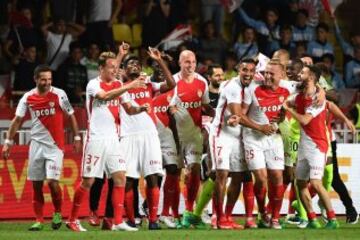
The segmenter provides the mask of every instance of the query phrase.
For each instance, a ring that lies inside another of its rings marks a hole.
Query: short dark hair
[[[314,74],[315,78],[315,79],[316,84],[319,80],[321,75],[321,70],[319,69],[320,68],[314,65],[307,65],[309,66],[304,66],[307,67],[310,71],[310,72]]]
[[[42,65],[38,65],[34,70],[34,77],[37,78],[39,77],[40,73],[45,72],[52,72],[52,70],[49,65],[45,64],[40,64]]]
[[[242,58],[236,66],[236,70],[239,71],[240,65],[244,63],[250,64],[254,64],[255,66],[257,65],[257,61],[255,59],[251,58],[244,58],[243,60]]]
[[[300,14],[305,15],[303,16],[309,17],[309,14],[307,10],[302,8],[303,9],[299,9],[297,13],[297,15]]]
[[[139,62],[139,57],[135,56],[137,55],[130,54],[128,55],[127,55],[123,61],[123,67],[127,67],[128,64],[130,60],[138,60]]]
[[[287,30],[291,31],[292,33],[292,26],[289,24],[284,24],[280,26],[280,32]]]
[[[329,59],[333,64],[335,62],[335,58],[333,54],[329,53],[325,53],[327,54],[324,54],[321,56],[321,60],[323,63],[324,59]]]
[[[329,32],[329,27],[326,23],[322,22],[320,22],[316,27],[316,31],[319,31],[317,30],[322,29],[326,31],[327,32]]]
[[[82,51],[82,48],[80,42],[76,41],[72,42],[71,42],[69,46],[70,53],[71,52],[72,52],[76,49],[81,49]]]
[[[218,64],[214,63],[216,64],[211,64],[209,65],[207,70],[205,74],[205,75],[207,78],[213,74],[214,72],[214,68],[221,68],[223,67],[219,64]]]

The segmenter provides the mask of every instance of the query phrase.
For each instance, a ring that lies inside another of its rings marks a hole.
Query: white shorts
[[[231,135],[227,134],[221,131],[218,137],[216,134],[211,133],[209,137],[210,152],[211,156],[212,164],[212,170],[226,170],[232,172],[243,172],[248,170],[243,154],[244,152],[243,148],[242,143],[239,137],[235,137]]]
[[[121,151],[119,139],[100,139],[98,140],[91,140],[85,144],[84,148],[84,152],[82,162],[82,177],[86,177],[91,178],[95,177],[98,178],[103,178],[105,172],[109,178],[113,172],[126,171],[126,162],[124,157]]]
[[[296,167],[295,174],[296,179],[302,180],[317,179],[321,180],[323,176],[325,166],[326,162],[326,153],[321,152],[318,148],[306,148],[306,150],[303,150],[300,146],[298,153],[298,159]]]
[[[29,153],[28,180],[33,181],[42,181],[48,179],[60,180],[60,178],[63,165],[63,160],[64,154],[62,150],[60,150],[55,144],[53,147],[40,143],[36,141],[32,140],[30,144]]]
[[[144,133],[125,136],[120,139],[121,150],[124,155],[126,162],[126,176],[129,177],[138,179],[142,176],[146,177],[146,176],[154,174],[163,174],[163,169],[162,156],[159,138],[157,132],[151,132],[149,133]]]
[[[179,156],[180,154],[180,159],[183,159],[184,161],[185,166],[188,166],[195,163],[200,164],[203,150],[203,139],[202,135],[200,131],[196,132],[195,131],[192,137],[193,138],[181,139],[180,140],[180,151]]]
[[[280,134],[275,134],[268,136],[261,135],[261,137],[258,133],[252,134],[248,134],[244,132],[244,139],[245,159],[249,170],[267,169],[274,170],[284,170],[284,151],[283,142]]]
[[[173,135],[172,131],[168,128],[166,128],[161,130],[161,134],[159,131],[159,137],[161,148],[163,162],[163,166],[171,165],[173,164],[177,165],[178,169],[183,167],[183,163],[180,159],[177,152],[177,148]]]

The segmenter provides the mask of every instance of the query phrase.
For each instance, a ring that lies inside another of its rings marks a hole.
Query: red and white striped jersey
[[[95,98],[96,94],[102,91],[106,92],[120,87],[123,85],[120,81],[116,80],[109,83],[104,82],[98,76],[97,78],[90,80],[87,86],[86,91],[86,106],[88,117],[88,125],[87,140],[116,138],[117,139],[119,138],[120,130],[120,118],[119,111],[121,103],[129,102],[130,100],[127,93],[122,94],[120,97],[110,100],[106,101]]]
[[[235,137],[240,137],[241,127],[240,125],[233,127],[226,124],[227,120],[231,117],[231,113],[228,108],[228,105],[232,103],[241,104],[243,99],[244,91],[248,89],[242,87],[239,76],[221,84],[220,87],[220,94],[216,111],[214,119],[211,126],[213,133],[218,134],[222,131],[230,134]]]
[[[150,112],[142,112],[138,114],[132,115],[128,115],[121,106],[121,122],[122,120],[121,129],[121,136],[125,136],[135,134],[140,134],[144,132],[156,132],[156,122],[157,122],[153,108],[153,98],[156,92],[160,90],[161,83],[151,82],[149,76],[146,80],[146,88],[140,88],[132,89],[128,91],[132,106],[140,106],[146,104],[150,105]]]
[[[275,91],[271,89],[258,84],[253,82],[249,85],[248,89],[245,93],[243,102],[249,105],[248,115],[253,121],[259,124],[268,124],[278,117],[284,101],[288,98],[288,96],[296,92],[297,87],[300,83],[292,81],[281,80],[279,86]]]
[[[20,100],[16,110],[16,116],[23,117],[25,116],[27,110],[29,110],[32,119],[31,136],[31,140],[33,140],[49,146],[54,146],[54,145],[63,150],[64,148],[64,132],[63,113],[70,115],[74,113],[74,111],[69,101],[65,92],[59,88],[51,87],[50,91],[45,95],[39,95],[37,89],[35,88],[24,94]]]
[[[180,73],[173,75],[173,76],[177,84],[174,91],[174,95],[170,104],[170,105],[177,106],[178,110],[174,116],[176,121],[177,130],[180,138],[191,138],[194,133],[194,128],[200,131],[202,124],[202,114],[201,112],[203,104],[209,104],[210,101],[207,80],[200,75],[196,73],[193,81],[189,83],[182,79]]]
[[[292,101],[296,108],[296,111],[300,114],[311,114],[313,118],[307,125],[301,125],[300,142],[301,145],[307,148],[318,148],[322,152],[326,154],[329,146],[328,132],[326,124],[327,119],[326,108],[326,101],[320,106],[316,106],[313,102],[313,98],[308,98],[302,93],[298,93],[295,97],[293,101]]]

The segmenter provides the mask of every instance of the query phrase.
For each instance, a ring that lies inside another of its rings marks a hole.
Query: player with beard
[[[126,175],[127,177],[125,203],[127,216],[129,220],[129,224],[134,225],[134,208],[133,179],[138,179],[143,175],[146,181],[146,197],[149,210],[149,230],[153,230],[160,229],[160,225],[157,222],[157,213],[159,201],[159,197],[158,176],[162,174],[163,165],[162,160],[161,146],[156,126],[157,121],[153,107],[153,97],[158,92],[163,93],[175,88],[175,83],[169,70],[158,49],[149,48],[148,54],[152,59],[158,63],[165,75],[165,81],[160,83],[150,81],[150,77],[144,78],[145,87],[132,89],[129,93],[133,106],[147,104],[151,110],[149,112],[131,116],[121,112],[121,122],[122,122],[120,134],[121,149],[127,163],[127,168]],[[125,72],[124,79],[126,83],[131,83],[137,78],[142,76],[141,71],[142,68],[137,57],[128,54],[123,63]]]
[[[212,65],[208,66],[208,70],[206,74],[206,77],[209,82],[209,90],[210,106],[214,108],[214,109],[217,107],[219,95],[219,88],[221,83],[225,80],[224,76],[224,72],[222,68],[219,64],[210,64]]]
[[[290,113],[301,125],[301,132],[296,170],[297,185],[299,189],[301,200],[307,212],[309,221],[308,228],[321,228],[320,223],[316,220],[316,215],[312,208],[311,197],[308,188],[309,181],[312,188],[316,191],[326,210],[328,223],[324,227],[328,229],[334,229],[339,227],[328,193],[323,186],[322,180],[326,159],[326,154],[329,147],[329,143],[326,124],[327,116],[325,102],[319,106],[314,105],[313,102],[317,90],[316,86],[320,77],[320,70],[313,66],[306,66],[301,70],[300,77],[304,87],[302,92],[287,100],[283,105],[284,109]]]
[[[241,104],[243,92],[253,79],[255,72],[255,62],[251,59],[244,59],[239,65],[239,76],[221,84],[220,89],[220,96],[214,120],[211,125],[210,130],[209,142],[210,146],[210,153],[212,161],[212,172],[209,179],[205,182],[196,207],[194,213],[190,214],[189,221],[197,228],[203,228],[204,224],[201,221],[200,214],[215,192],[215,205],[217,220],[213,227],[221,229],[242,229],[243,227],[233,221],[231,217],[233,208],[239,195],[242,181],[244,185],[245,206],[247,219],[246,223],[247,227],[252,227],[256,226],[252,218],[252,214],[254,203],[254,195],[252,189],[251,175],[246,171],[247,169],[244,163],[243,152],[241,144],[241,127],[226,124],[227,120],[233,115],[239,115],[241,119],[240,123],[246,126],[254,128],[264,132],[264,134],[268,134],[272,132],[272,128],[270,125],[262,126],[255,124],[241,113]],[[222,211],[225,186],[228,175],[232,178],[228,191],[228,201],[226,205],[225,216]]]
[[[267,136],[257,131],[247,128],[243,128],[243,134],[247,136],[244,139],[245,157],[248,167],[253,173],[255,177],[255,185],[254,189],[261,217],[259,227],[271,227],[275,229],[283,229],[279,222],[280,213],[284,192],[283,184],[284,154],[283,141],[278,131],[270,136]],[[276,122],[280,119],[281,107],[283,103],[289,95],[296,92],[298,83],[293,81],[284,81],[285,74],[284,67],[278,60],[271,60],[267,65],[265,71],[265,79],[263,85],[255,84],[251,84],[248,89],[249,91],[245,93],[243,104],[243,110],[252,120],[258,124],[273,124],[277,131],[277,126]],[[265,206],[266,188],[267,184],[269,189],[269,200],[272,207],[271,220],[267,216]],[[325,99],[325,93],[321,90],[321,95],[317,101],[323,102]]]
[[[25,94],[20,100],[16,110],[15,116],[10,125],[2,151],[2,155],[6,161],[9,157],[10,149],[14,142],[14,138],[23,121],[23,119],[28,109],[30,113],[32,121],[31,134],[31,141],[29,151],[29,160],[27,178],[32,182],[33,192],[32,200],[33,208],[36,218],[36,222],[28,229],[31,231],[39,231],[43,229],[44,225],[43,210],[44,204],[43,185],[45,180],[47,181],[54,207],[54,212],[52,222],[52,227],[55,231],[60,228],[62,223],[61,209],[62,205],[62,192],[59,184],[59,180],[63,164],[64,148],[64,131],[63,114],[69,116],[72,130],[74,135],[74,145],[77,152],[81,152],[81,139],[79,135],[77,123],[74,115],[74,111],[68,100],[66,93],[62,90],[51,86],[52,82],[52,71],[48,65],[38,65],[34,71],[34,80],[37,86]]]

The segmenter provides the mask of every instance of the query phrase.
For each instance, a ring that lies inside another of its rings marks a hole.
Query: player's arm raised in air
[[[161,53],[158,49],[149,47],[148,50],[148,54],[153,60],[157,62],[163,72],[165,76],[165,82],[162,82],[160,86],[160,92],[163,93],[168,91],[172,89],[176,86],[176,83],[166,63],[162,57],[162,55]]]

